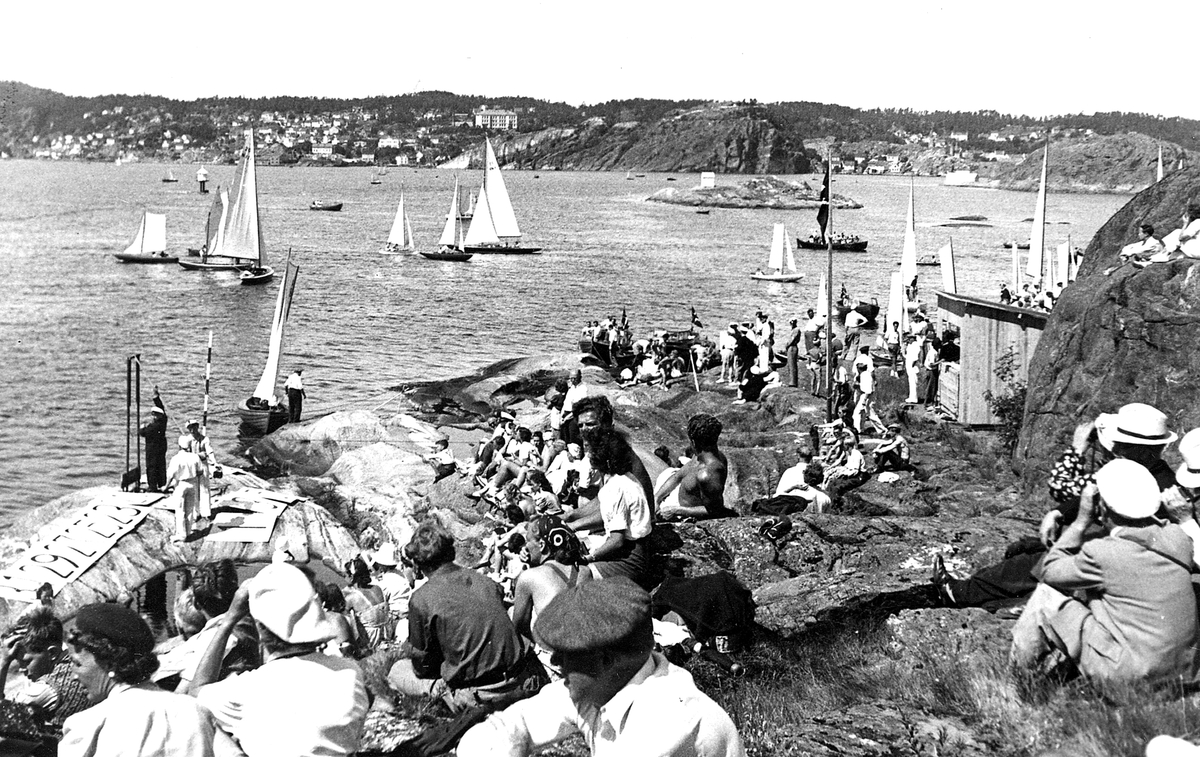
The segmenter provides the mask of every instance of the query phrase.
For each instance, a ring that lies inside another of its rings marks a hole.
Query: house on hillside
[[[473,112],[475,126],[495,130],[516,130],[518,126],[518,115],[515,111],[498,109],[493,110],[484,105]]]

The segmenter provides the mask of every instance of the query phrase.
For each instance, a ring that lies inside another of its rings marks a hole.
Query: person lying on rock
[[[646,591],[624,578],[578,584],[557,594],[539,615],[532,629],[537,640],[551,650],[564,672],[563,680],[549,685],[537,695],[492,716],[466,733],[456,750],[459,757],[523,757],[574,734],[582,734],[593,757],[627,754],[654,757],[745,757],[742,741],[730,717],[695,686],[690,673],[669,663],[654,647],[650,598]]]
[[[1150,471],[1132,460],[1116,459],[1103,466],[1081,493],[1078,516],[1051,547],[1042,564],[1042,578],[1012,632],[1011,660],[1016,668],[1050,670],[1060,661],[1069,661],[1088,679],[1100,682],[1160,681],[1189,673],[1197,627],[1196,600],[1191,581],[1192,541],[1178,525],[1156,518],[1161,503],[1158,485]],[[1105,535],[1087,540],[1085,530],[1099,523]]]
[[[1165,415],[1151,406],[1141,403],[1129,403],[1113,414],[1100,414],[1095,421],[1081,424],[1075,430],[1071,446],[1061,455],[1051,471],[1048,483],[1049,495],[1058,504],[1040,521],[1038,541],[1023,541],[1011,546],[1005,559],[999,563],[983,568],[967,579],[958,579],[947,571],[940,555],[935,557],[932,580],[943,602],[950,606],[963,607],[976,606],[995,611],[1015,612],[1038,584],[1034,575],[1038,570],[1046,549],[1055,542],[1063,526],[1076,520],[1080,495],[1097,470],[1114,458],[1129,459],[1149,470],[1159,487],[1162,505],[1168,505],[1177,500],[1175,474],[1161,457],[1166,446],[1177,438],[1169,429]]]
[[[718,447],[719,436],[723,428],[720,419],[704,413],[693,416],[688,422],[687,433],[695,454],[688,462],[675,472],[657,489],[655,497],[659,519],[664,520],[720,518],[737,514],[724,505],[725,486],[728,473],[728,461]]]

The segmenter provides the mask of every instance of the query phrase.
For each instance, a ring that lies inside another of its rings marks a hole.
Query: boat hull
[[[270,409],[252,409],[247,406],[247,400],[238,403],[236,409],[243,426],[260,434],[266,434],[288,423],[289,412],[287,406],[282,404]]]
[[[798,282],[804,278],[804,273],[786,274],[763,274],[757,273],[750,276],[754,280],[778,282],[791,283]]]
[[[249,264],[245,261],[240,261],[232,259],[217,261],[211,259],[207,260],[190,260],[180,259],[176,262],[183,268],[187,270],[210,271],[233,271],[246,269]]]
[[[119,262],[137,264],[168,264],[177,263],[179,259],[174,256],[164,256],[144,254],[128,253],[117,253],[113,255]]]
[[[1030,249],[1030,243],[1018,243],[1017,248],[1021,250],[1026,250]],[[1013,244],[1010,242],[1006,242],[1002,244],[1004,249],[1012,249]]]
[[[343,203],[340,202],[336,203],[317,203],[315,202],[311,204],[309,209],[315,211],[323,211],[336,212],[341,211],[343,207]]]
[[[868,240],[861,240],[856,242],[835,242],[832,249],[837,252],[865,252],[868,245]],[[828,245],[808,240],[797,238],[797,246],[804,249],[815,250],[826,250]]]
[[[419,254],[428,259],[437,261],[460,262],[464,262],[473,257],[473,253],[467,252],[436,252],[420,251]]]
[[[253,268],[242,271],[240,277],[240,283],[244,285],[261,285],[267,283],[273,279],[274,275],[274,269],[269,266],[259,268]]]
[[[509,255],[532,254],[539,254],[543,248],[537,247],[504,246],[502,245],[480,245],[474,246],[468,245],[464,245],[464,251],[473,254],[492,254]]]

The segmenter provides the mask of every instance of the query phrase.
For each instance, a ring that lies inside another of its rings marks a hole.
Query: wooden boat
[[[868,245],[868,240],[864,240],[853,237],[846,239],[839,239],[835,237],[832,248],[836,252],[865,252]],[[811,250],[826,250],[828,246],[826,241],[816,236],[812,236],[807,239],[797,238],[796,242],[798,247]]]
[[[285,402],[276,403],[275,388],[282,351],[285,328],[290,312],[299,266],[291,263],[290,254],[285,266],[284,276],[279,289],[271,329],[267,361],[259,381],[251,397],[238,403],[236,410],[245,429],[258,434],[265,434],[286,423],[288,419],[288,408]]]
[[[704,215],[708,215],[711,213],[711,209],[699,209],[695,210],[696,215],[697,214]]]
[[[420,255],[431,260],[450,262],[464,262],[473,257],[473,253],[466,252],[450,249],[435,251],[419,251]]]
[[[768,262],[768,272],[758,271],[751,274],[751,278],[757,280],[790,283],[799,281],[804,277],[804,273],[798,273],[796,269],[793,251],[783,223],[775,223],[773,231],[773,239]],[[784,269],[786,263],[787,273]]]
[[[310,204],[310,210],[319,211],[337,212],[342,210],[343,206],[343,202],[330,202],[313,200]]]
[[[916,263],[917,266],[940,266],[940,261],[936,255],[922,255],[917,258]]]
[[[634,177],[632,173],[633,172],[627,171],[625,177],[626,180],[629,181],[634,180]]]
[[[245,133],[247,146],[243,157],[244,163],[238,197],[225,225],[222,237],[223,252],[245,260],[240,277],[241,284],[256,285],[267,283],[274,277],[274,269],[267,265],[266,249],[263,239],[258,206],[253,131],[248,129]]]
[[[851,306],[839,303],[835,306],[837,311],[837,320],[844,321],[847,314],[852,310],[857,312],[867,318],[867,322],[863,326],[869,330],[877,328],[877,319],[881,308],[878,303],[877,299],[873,297],[870,302],[860,301],[855,305]]]
[[[180,259],[178,264],[186,270],[209,271],[240,271],[258,263],[261,240],[258,218],[256,183],[253,171],[249,169],[244,155],[239,167],[238,196],[231,204],[228,192],[219,186],[208,214],[205,227],[205,244],[201,247],[199,259]],[[247,139],[252,142],[252,136]]]
[[[370,180],[369,184],[372,185],[378,185],[382,184],[382,181],[377,177],[375,177]]]
[[[994,224],[979,221],[961,220],[949,220],[951,221],[940,222],[932,225],[937,227],[950,228],[991,228]]]
[[[979,215],[965,215],[959,216],[951,217],[951,220],[958,221],[986,221],[989,219],[985,216]]]
[[[396,213],[385,246],[380,252],[384,254],[399,254],[415,250],[410,220],[406,213],[404,196],[402,191],[401,193]]]
[[[1017,248],[1021,250],[1026,250],[1030,249],[1030,242],[1020,242],[1016,244]],[[1003,242],[1001,246],[1005,249],[1012,249],[1014,242]]]
[[[479,192],[475,210],[465,235],[463,250],[467,252],[486,254],[532,254],[540,252],[540,247],[521,246],[521,233],[493,148],[485,137],[485,169],[483,183]]]
[[[169,169],[167,176],[162,178],[162,183],[177,183],[178,179],[173,175],[173,171]]]
[[[114,254],[117,260],[124,263],[149,264],[168,264],[177,262],[179,258],[166,255],[165,214],[144,212],[141,223],[132,241],[122,253]]]

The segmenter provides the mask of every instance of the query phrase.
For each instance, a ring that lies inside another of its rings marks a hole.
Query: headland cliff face
[[[1188,153],[1178,145],[1133,132],[1114,135],[1095,135],[1051,142],[1047,179],[1048,191],[1084,193],[1126,193],[1139,192],[1156,182],[1158,151],[1162,146],[1165,173],[1171,173]],[[1024,161],[997,175],[999,188],[1021,191],[1038,191],[1044,146],[1027,155]]]
[[[1136,238],[1136,228],[1143,223],[1153,223],[1159,236],[1179,226],[1182,209],[1200,195],[1200,167],[1174,172],[1134,197],[1098,231],[1085,252],[1078,279],[1066,289],[1051,316],[1031,364],[1024,426],[1016,455],[1027,485],[1042,481],[1057,455],[1069,444],[1074,426],[1132,402],[1145,402],[1168,414],[1172,429],[1181,434],[1200,425],[1200,335],[1200,273],[1197,260],[1179,260],[1138,270],[1126,264],[1106,276],[1103,271],[1117,265],[1120,248]],[[1173,450],[1168,451],[1168,460],[1178,462]]]
[[[501,163],[536,170],[618,170],[738,173],[744,174],[805,173],[812,169],[802,141],[786,133],[771,122],[761,110],[753,106],[711,105],[676,111],[657,121],[611,123],[601,118],[591,118],[577,128],[557,128],[498,140],[493,143]],[[476,148],[470,151],[470,164],[475,167],[482,165],[482,149]]]

